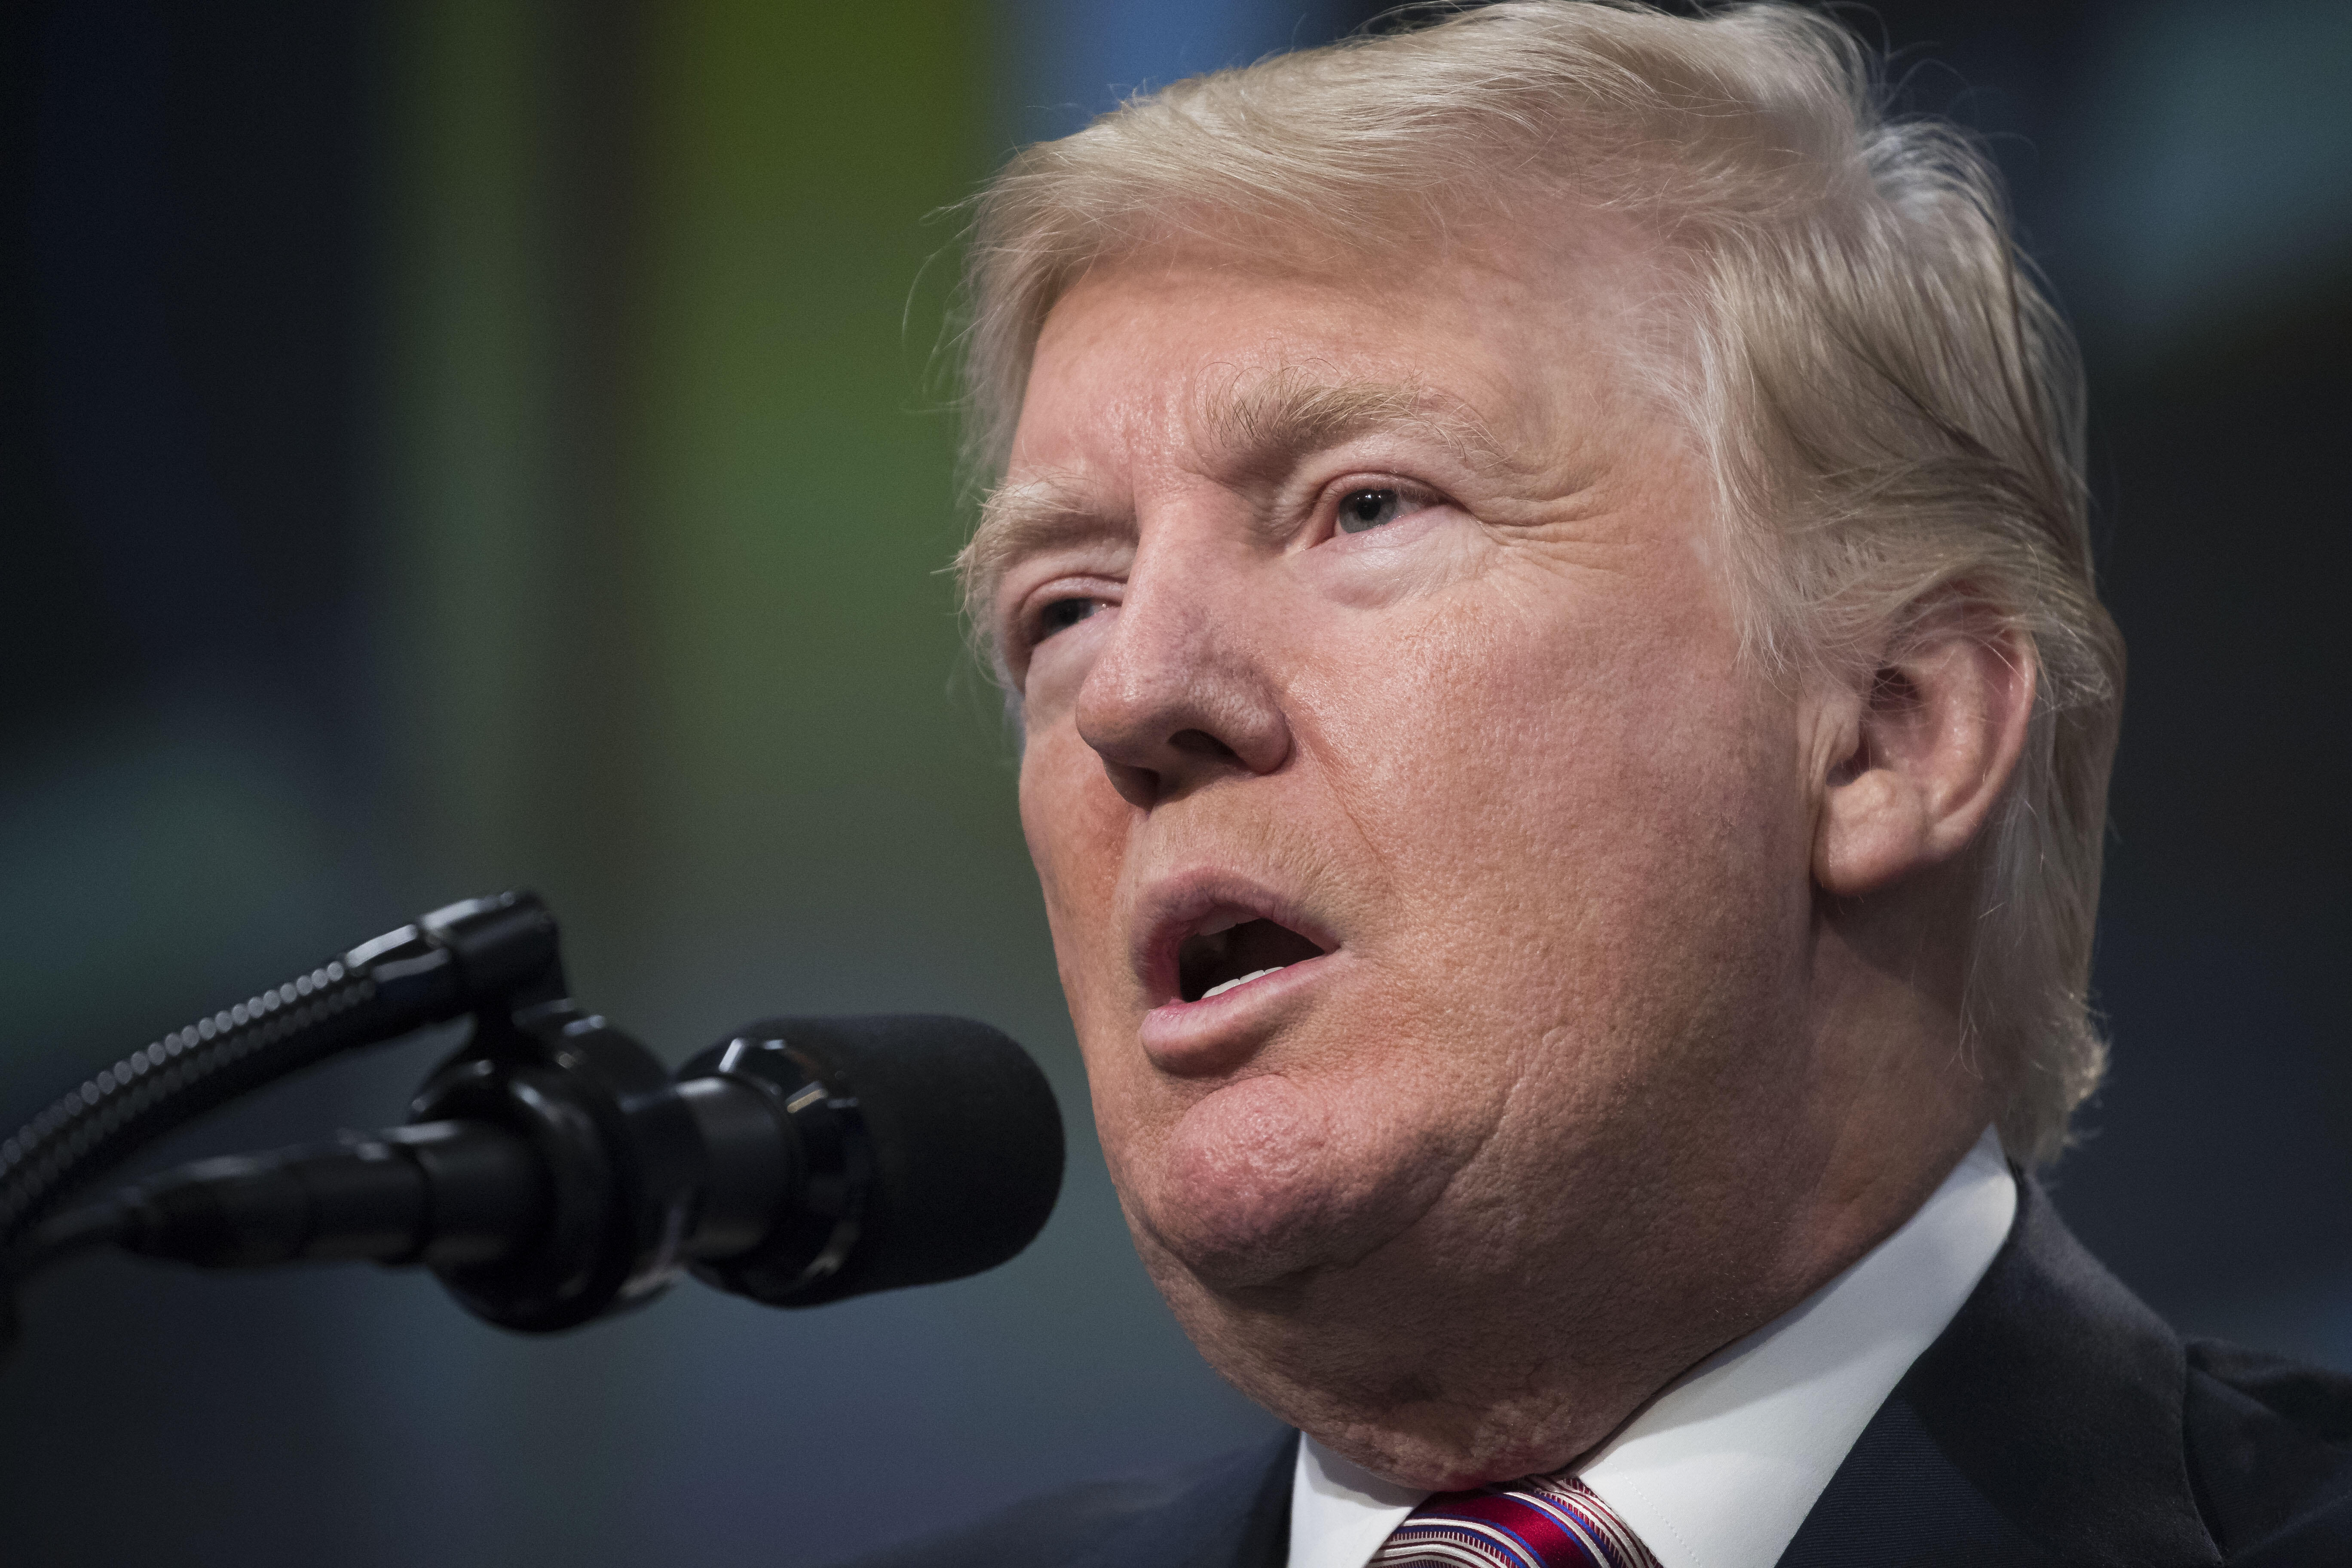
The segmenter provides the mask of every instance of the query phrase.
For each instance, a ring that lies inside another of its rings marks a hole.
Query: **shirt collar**
[[[1990,1128],[1915,1215],[1863,1258],[1783,1316],[1712,1356],[1673,1383],[1577,1471],[1647,1546],[1663,1568],[1772,1568],[1866,1424],[1919,1354],[1945,1330],[1999,1251],[2013,1220],[2018,1193],[1995,1132]],[[1391,1531],[1426,1494],[1390,1484],[1307,1437],[1300,1443],[1293,1488],[1290,1568],[1362,1568]]]

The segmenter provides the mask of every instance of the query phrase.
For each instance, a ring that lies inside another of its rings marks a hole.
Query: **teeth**
[[[1205,1001],[1267,974],[1276,973],[1282,965],[1260,970],[1220,983],[1205,991],[1201,999]]]
[[[1244,921],[1242,916],[1216,916],[1194,934],[1201,936],[1214,936],[1229,931]]]

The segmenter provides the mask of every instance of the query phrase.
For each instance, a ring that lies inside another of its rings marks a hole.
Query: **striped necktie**
[[[1441,1493],[1429,1498],[1400,1525],[1371,1560],[1370,1568],[1404,1568],[1408,1565],[1453,1568],[1658,1568],[1654,1556],[1598,1496],[1578,1480],[1537,1478],[1471,1491]]]

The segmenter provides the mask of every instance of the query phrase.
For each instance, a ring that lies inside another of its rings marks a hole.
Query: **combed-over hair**
[[[1368,259],[1410,254],[1469,224],[1538,228],[1541,214],[1622,214],[1658,247],[1676,344],[1649,376],[1712,464],[1748,655],[1786,678],[1867,679],[1924,606],[1962,596],[2031,649],[2036,696],[2023,759],[1975,855],[1980,873],[1962,1022],[1967,1042],[2006,1089],[1999,1128],[2012,1158],[2043,1162],[2063,1149],[2070,1113],[2102,1079],[2106,1053],[2086,998],[2108,775],[2120,713],[2123,644],[2095,595],[2083,477],[2081,374],[2070,332],[2026,271],[2010,234],[1997,176],[1967,137],[1942,122],[1887,115],[1871,55],[1837,23],[1784,4],[1745,4],[1690,20],[1618,0],[1507,0],[1477,9],[1439,11],[1419,28],[1273,58],[1139,95],[1072,136],[1027,148],[977,201],[970,259],[967,376],[971,453],[983,479],[1002,471],[1041,326],[1055,303],[1091,265],[1159,243],[1262,246],[1294,237]],[[965,552],[967,591],[984,589],[993,563]]]

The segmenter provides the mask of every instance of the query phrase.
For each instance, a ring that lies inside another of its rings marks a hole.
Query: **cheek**
[[[1300,696],[1316,712],[1305,729],[1323,752],[1321,772],[1347,817],[1372,851],[1389,862],[1408,896],[1448,908],[1465,920],[1493,917],[1493,896],[1516,879],[1542,837],[1576,821],[1578,799],[1608,744],[1599,731],[1612,726],[1596,683],[1567,637],[1532,637],[1525,626],[1496,625],[1487,605],[1457,601],[1436,606],[1404,627],[1370,616],[1352,656],[1323,664],[1324,677]]]
[[[1060,963],[1066,972],[1081,948],[1104,946],[1112,931],[1107,916],[1115,900],[1125,845],[1134,813],[1110,786],[1097,755],[1076,736],[1074,726],[1064,721],[1030,736],[1023,755],[1019,784],[1019,805],[1024,837],[1038,875]],[[1097,956],[1089,950],[1084,968],[1094,968]]]
[[[1450,602],[1351,660],[1351,672],[1318,689],[1316,734],[1355,831],[1381,855],[1406,900],[1394,913],[1412,936],[1390,956],[1431,979],[1449,1005],[1514,1012],[1538,1030],[1618,986],[1655,987],[1675,952],[1694,946],[1685,922],[1725,919],[1761,890],[1746,885],[1768,859],[1780,877],[1782,801],[1758,784],[1782,776],[1765,752],[1773,717],[1751,680],[1738,673],[1728,625],[1672,595],[1576,595],[1549,577],[1521,590],[1489,579],[1476,598]]]
[[[1145,1059],[1132,1043],[1132,1021],[1137,988],[1116,913],[1122,865],[1137,814],[1111,789],[1097,755],[1064,723],[1031,736],[1023,758],[1019,794],[1024,832],[1040,880],[1059,977],[1077,1035],[1108,1151],[1127,1121],[1121,1099]]]

